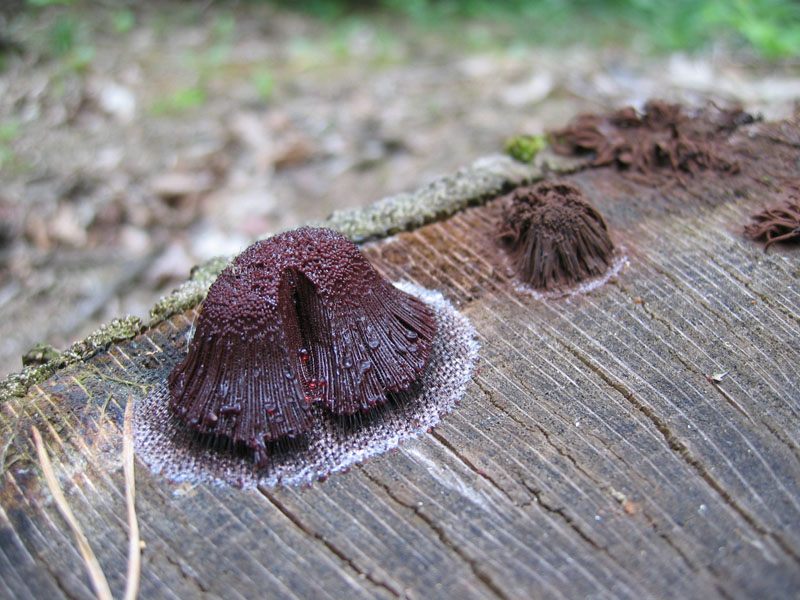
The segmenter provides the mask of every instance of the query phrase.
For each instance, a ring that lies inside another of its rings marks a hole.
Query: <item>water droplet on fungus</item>
[[[499,231],[499,238],[506,247],[517,275],[524,283],[542,291],[559,291],[574,286],[583,280],[603,274],[612,265],[614,250],[603,217],[585,198],[577,187],[563,181],[543,181],[532,187],[519,189],[514,192],[504,213]]]
[[[257,464],[268,461],[268,444],[308,433],[312,428],[312,416],[305,397],[324,403],[335,415],[349,415],[386,401],[387,393],[401,389],[407,379],[417,380],[425,363],[412,360],[389,343],[374,343],[411,332],[416,335],[425,361],[437,329],[431,310],[425,303],[393,286],[378,274],[353,243],[331,229],[301,228],[257,243],[242,252],[211,286],[202,308],[186,358],[169,374],[170,409],[192,428],[201,434],[226,437],[232,444],[245,444],[254,451]],[[363,368],[357,379],[342,369],[349,355],[356,356]],[[215,422],[202,418],[212,410],[220,416]],[[236,421],[228,416],[238,411]]]

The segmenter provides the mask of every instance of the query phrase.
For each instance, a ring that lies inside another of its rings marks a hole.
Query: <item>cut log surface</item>
[[[741,226],[775,197],[781,176],[794,176],[800,167],[796,127],[754,125],[737,141],[753,163],[735,177],[704,173],[672,187],[648,188],[607,169],[586,170],[567,176],[605,216],[614,243],[627,259],[617,276],[589,293],[544,299],[521,289],[510,275],[495,238],[499,200],[464,209],[447,219],[362,245],[367,258],[386,276],[441,291],[476,327],[481,347],[478,369],[461,404],[436,429],[384,455],[307,488],[278,487],[247,491],[212,485],[174,484],[136,463],[136,505],[144,548],[141,589],[142,598],[569,598],[793,598],[800,589],[800,248],[764,250],[741,235]],[[125,403],[141,398],[183,358],[194,309],[160,322],[139,336],[66,368],[0,407],[3,470],[0,491],[0,596],[10,598],[85,598],[94,595],[73,538],[44,484],[29,431],[35,424],[42,432],[62,487],[117,597],[125,587],[127,531],[120,449]]]

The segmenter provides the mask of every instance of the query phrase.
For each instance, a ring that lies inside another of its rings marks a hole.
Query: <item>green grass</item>
[[[38,7],[42,7],[54,5],[69,5],[73,4],[72,0],[27,0],[27,3],[31,6]]]
[[[64,55],[71,51],[75,46],[79,35],[77,22],[71,17],[67,15],[60,15],[48,29],[48,40],[51,53],[55,55]]]
[[[251,82],[258,95],[259,98],[263,103],[271,99],[275,90],[275,80],[271,71],[264,67],[258,67],[253,72],[251,76]]]
[[[132,30],[136,22],[134,14],[129,8],[123,8],[113,12],[111,16],[111,23],[113,30],[117,33],[127,33]]]
[[[771,60],[800,57],[800,3],[795,0],[658,0],[575,0],[571,2],[555,0],[381,0],[371,3],[355,0],[268,0],[285,7],[310,13],[322,19],[337,20],[380,10],[400,15],[425,28],[457,30],[470,20],[487,22],[509,29],[512,40],[541,45],[581,42],[601,44],[636,38],[647,42],[653,51],[697,50],[721,41],[734,48],[747,48],[759,57]],[[487,42],[468,30],[468,42],[481,45]]]
[[[42,51],[42,55],[61,61],[65,74],[72,72],[80,72],[85,71],[95,57],[96,51],[91,42],[86,25],[76,16],[65,12],[56,17],[46,30],[46,42]]]
[[[12,145],[20,135],[19,123],[15,118],[0,122],[0,168],[8,165],[12,163],[16,160],[16,155],[12,149]]]
[[[370,23],[377,32],[391,31],[399,18],[416,26],[464,43],[468,48],[479,49],[511,45],[536,46],[581,43],[591,46],[636,44],[636,48],[654,52],[702,50],[720,42],[732,50],[745,50],[762,59],[779,60],[800,57],[800,1],[794,0],[539,0],[248,0],[251,5],[269,3],[310,14],[329,23],[329,34],[315,43],[327,45],[327,52],[340,59],[349,52],[349,38],[361,23]],[[65,59],[68,67],[80,69],[88,65],[92,59],[89,27],[82,16],[86,10],[102,10],[106,31],[125,35],[139,24],[132,4],[103,4],[94,9],[91,0],[27,0],[25,16],[35,20],[41,17],[49,18],[46,34],[41,40],[30,40],[34,50],[50,58]],[[236,15],[242,14],[234,0],[216,0],[213,21],[205,23],[211,33],[209,47],[201,58],[199,68],[207,72],[226,62],[236,31]],[[203,23],[205,16],[193,3],[170,2],[161,19],[153,19],[151,26],[167,36],[173,23]],[[378,50],[390,63],[393,52],[388,34],[386,47]]]
[[[178,114],[201,106],[206,103],[208,96],[208,92],[202,87],[198,85],[180,88],[154,103],[151,107],[151,112],[158,115],[169,114]]]
[[[772,60],[800,56],[800,3],[792,0],[678,0],[668,3],[651,0],[619,0],[611,5],[617,5],[625,24],[648,34],[657,50],[695,50],[715,41],[722,40],[734,47],[749,47],[756,55]]]

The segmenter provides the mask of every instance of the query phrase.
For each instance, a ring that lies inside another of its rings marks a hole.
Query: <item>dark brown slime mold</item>
[[[505,212],[499,233],[500,240],[507,246],[514,268],[522,281],[541,291],[560,291],[573,286],[585,279],[603,274],[612,263],[614,250],[603,217],[593,206],[584,200],[582,192],[576,187],[565,182],[543,181],[533,187],[518,189],[511,196],[511,202]]]
[[[302,228],[253,244],[223,271],[211,287],[196,323],[196,329],[186,357],[168,376],[169,408],[191,428],[201,433],[227,438],[233,443],[249,446],[258,465],[268,464],[268,443],[305,434],[312,427],[310,404],[322,401],[334,414],[349,415],[385,402],[387,392],[405,390],[417,379],[427,362],[436,328],[431,309],[420,300],[397,289],[375,271],[356,246],[332,229]]]
[[[628,176],[642,183],[658,185],[673,180],[683,183],[685,174],[691,175],[708,170],[726,173],[737,173],[740,167],[727,141],[730,134],[740,126],[753,122],[755,118],[738,107],[728,109],[706,108],[689,115],[681,105],[668,103],[662,100],[650,100],[641,113],[629,106],[607,116],[590,114],[577,117],[567,127],[550,133],[553,148],[557,153],[571,155],[592,154],[590,165],[595,166],[613,165]]]
[[[766,208],[761,212],[751,216],[751,223],[745,226],[744,233],[749,239],[765,241],[764,251],[766,252],[772,244],[793,241],[800,241],[800,194],[785,192],[779,203],[771,207]]]

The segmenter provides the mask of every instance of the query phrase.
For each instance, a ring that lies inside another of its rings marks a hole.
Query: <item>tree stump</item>
[[[386,454],[307,488],[279,487],[248,491],[219,486],[175,484],[136,464],[137,514],[144,543],[141,597],[420,598],[790,598],[800,593],[800,262],[797,248],[769,250],[743,237],[742,225],[776,196],[781,177],[795,177],[800,167],[800,130],[794,123],[756,124],[742,128],[731,140],[748,162],[737,176],[701,172],[679,185],[646,188],[609,167],[587,170],[542,154],[531,167],[496,156],[416,193],[379,203],[363,212],[335,215],[329,223],[357,240],[381,274],[441,291],[476,327],[481,347],[478,369],[461,404],[434,430]],[[179,312],[160,310],[141,334],[64,365],[20,395],[7,395],[0,409],[0,442],[3,469],[0,495],[0,596],[11,598],[82,598],[94,596],[79,552],[43,481],[30,434],[33,424],[41,430],[62,487],[117,597],[125,587],[127,532],[120,450],[125,403],[142,398],[183,357],[202,283]],[[547,300],[522,291],[505,269],[496,241],[497,196],[515,186],[544,177],[549,168],[582,190],[605,217],[613,241],[628,257],[624,268],[607,283],[585,294]]]

